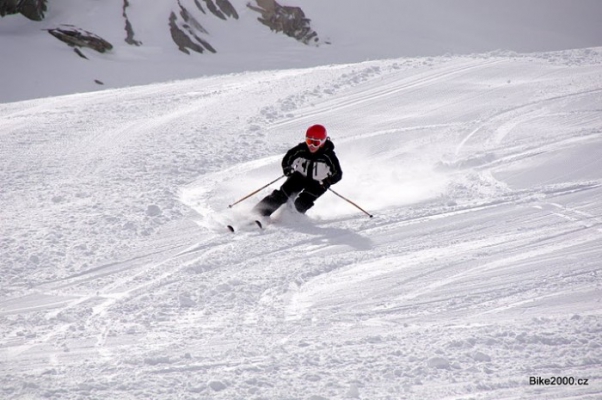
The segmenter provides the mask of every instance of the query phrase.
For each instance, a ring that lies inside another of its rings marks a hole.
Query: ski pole
[[[336,195],[354,206],[360,210],[371,218],[373,218],[373,215],[369,213],[352,201],[346,198],[330,188],[328,190],[335,194]]]
[[[231,204],[227,207],[231,208],[235,205],[247,199],[252,196],[271,185],[284,177],[286,175],[281,175],[281,176],[271,182],[260,188],[256,190],[242,198],[232,204]]]

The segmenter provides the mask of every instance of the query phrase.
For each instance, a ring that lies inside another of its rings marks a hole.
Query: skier
[[[331,185],[335,184],[342,179],[342,171],[337,157],[334,151],[334,145],[328,136],[325,127],[321,125],[313,125],[307,129],[305,142],[300,143],[287,152],[282,161],[283,174],[288,178],[279,190],[275,190],[263,199],[252,210],[259,215],[265,217],[269,216],[290,199],[294,199],[294,205],[297,211],[303,214],[313,206],[316,199],[325,193]]]

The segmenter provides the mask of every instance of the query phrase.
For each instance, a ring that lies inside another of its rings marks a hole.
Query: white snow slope
[[[405,58],[305,69],[244,73],[0,105],[0,399],[601,399],[602,393],[602,48],[580,50],[524,55],[498,53],[459,57]],[[344,179],[334,189],[376,215],[372,219],[330,192],[304,217],[282,209],[264,231],[248,228],[231,235],[224,227],[227,221],[244,227],[244,215],[270,188],[228,210],[228,205],[280,175],[280,159],[313,122],[327,125],[344,170]],[[531,385],[531,378],[566,377],[551,385]]]

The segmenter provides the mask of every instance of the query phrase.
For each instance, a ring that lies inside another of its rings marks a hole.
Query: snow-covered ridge
[[[234,0],[106,0],[59,0],[47,2],[48,8],[42,21],[34,22],[20,15],[10,15],[0,18],[0,102],[19,100],[236,72],[308,67],[389,58],[481,53],[495,51],[528,53],[602,46],[602,33],[597,16],[602,13],[602,3],[598,1],[544,0],[521,1],[473,0],[376,1],[350,0],[258,1]],[[85,30],[111,44],[111,50],[100,53],[86,47],[73,49],[49,35],[47,31],[74,27],[71,36],[80,39]]]
[[[269,31],[301,45],[320,45],[320,39],[310,24],[310,20],[299,6],[283,6],[274,0],[238,1],[234,4],[227,0],[161,0],[150,3],[136,0],[110,1],[101,3],[84,0],[49,2],[46,15],[40,10],[39,22],[26,21],[23,17],[11,15],[0,20],[8,33],[16,35],[8,51],[36,57],[43,61],[42,66],[28,66],[42,70],[32,75],[22,71],[16,63],[19,58],[18,54],[14,54],[15,72],[20,78],[7,90],[2,90],[3,95],[19,99],[32,78],[37,80],[49,64],[59,73],[52,77],[58,89],[63,76],[70,76],[64,83],[68,88],[61,88],[58,93],[73,91],[73,85],[80,87],[83,82],[77,83],[77,79],[89,71],[96,71],[97,76],[84,87],[93,88],[92,84],[103,86],[116,86],[149,81],[145,76],[157,58],[166,64],[167,72],[155,71],[159,76],[163,73],[166,79],[181,76],[181,68],[176,63],[180,57],[173,54],[175,50],[187,56],[228,52],[227,43],[242,34],[249,36],[257,50],[272,45],[261,38]],[[61,49],[43,37],[43,32],[47,32],[69,46]],[[197,59],[183,61],[189,69],[198,68],[204,61]],[[124,71],[131,63],[133,70],[132,76],[124,76]],[[29,8],[22,4],[24,14],[29,15]],[[103,69],[104,62],[113,66],[108,70]],[[89,63],[82,63],[73,57],[85,59]],[[45,91],[38,86],[38,93],[43,95]],[[65,52],[70,47],[75,53]]]

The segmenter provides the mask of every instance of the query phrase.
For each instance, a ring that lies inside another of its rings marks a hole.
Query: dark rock
[[[61,25],[61,27],[52,29],[48,29],[48,32],[55,37],[70,46],[75,47],[87,47],[102,53],[113,48],[112,44],[98,36],[92,33],[71,25]]]
[[[200,45],[192,41],[188,35],[177,26],[176,22],[177,18],[175,13],[172,12],[170,16],[169,21],[170,32],[173,40],[177,45],[179,50],[187,54],[190,54],[189,49],[199,53],[204,53],[204,48]]]
[[[44,19],[44,16],[47,9],[47,0],[0,0],[0,16],[2,16],[20,13],[29,19],[36,21],[40,21]]]
[[[226,19],[225,15],[221,12],[212,0],[204,0],[206,5],[210,12],[216,16],[221,19],[226,20]]]
[[[233,5],[227,0],[216,0],[216,3],[219,8],[226,16],[231,17],[235,19],[238,19],[239,17],[237,12]]]
[[[44,20],[44,15],[47,9],[47,0],[25,0],[21,2],[21,7],[20,12],[26,17],[32,20],[39,21]]]
[[[211,13],[221,19],[226,20],[228,16],[231,18],[238,19],[239,17],[237,12],[233,5],[227,0],[216,0],[215,2],[212,0],[203,0]],[[206,13],[204,9],[198,0],[195,0],[195,3],[198,9],[205,13]]]
[[[282,6],[274,0],[255,0],[258,6],[254,6],[250,3],[246,4],[248,8],[261,14],[258,20],[263,24],[269,27],[272,31],[281,32],[300,41],[305,44],[312,42],[317,43],[319,40],[316,32],[311,29],[310,24],[310,19],[306,18],[304,13],[300,7]]]
[[[180,15],[186,24],[187,24],[199,32],[207,34],[208,32],[207,30],[202,27],[202,26],[192,15],[185,7],[181,6],[180,7]]]
[[[3,16],[15,14],[20,13],[18,5],[19,1],[17,0],[0,0],[0,16],[5,17]]]
[[[74,52],[79,56],[82,58],[87,59],[89,59],[80,51],[82,50],[78,50],[80,49],[76,47],[75,49],[74,47]]]
[[[125,20],[125,25],[126,37],[125,42],[131,45],[139,46],[143,43],[134,39],[134,31],[132,26],[127,15],[127,11],[126,10],[128,6],[129,8],[129,4],[128,0],[123,0],[123,3],[122,14]]]
[[[206,13],[199,1],[200,0],[194,0],[194,2],[198,9],[204,13],[205,15]]]
[[[202,54],[206,50],[215,53],[216,51],[207,41],[202,39],[199,35],[202,34],[208,34],[208,32],[192,15],[188,10],[178,2],[180,6],[180,17],[183,21],[179,21],[176,13],[172,12],[169,18],[169,22],[170,32],[173,40],[177,45],[179,50],[187,54],[190,54],[189,49]]]

